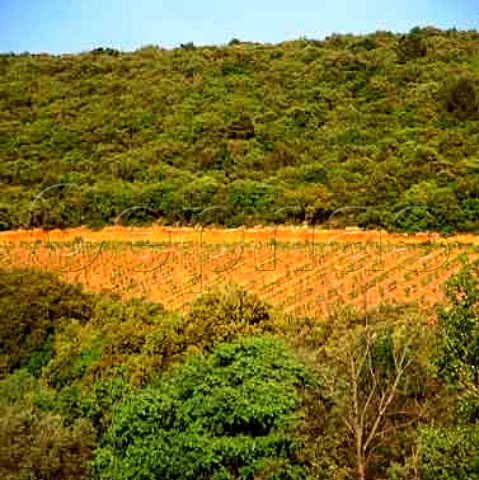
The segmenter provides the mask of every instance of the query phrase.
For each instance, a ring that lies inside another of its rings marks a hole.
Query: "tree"
[[[479,480],[479,292],[479,262],[463,267],[461,272],[448,282],[446,290],[449,307],[441,309],[439,313],[437,336],[437,350],[434,361],[437,371],[437,375],[448,387],[448,396],[453,402],[453,422],[438,428],[425,427],[420,430],[418,438],[418,446],[421,476],[425,480],[441,479],[448,480]]]
[[[186,318],[184,336],[189,339],[189,342],[198,348],[209,347],[216,343],[234,340],[241,336],[246,336],[274,331],[273,315],[270,307],[259,299],[257,295],[249,293],[237,287],[230,287],[222,291],[207,293],[199,297],[193,304],[190,312]]]
[[[301,403],[297,389],[307,381],[307,372],[287,351],[280,342],[258,337],[232,344],[218,345],[209,356],[198,355],[176,370],[173,375],[146,389],[136,392],[121,402],[113,412],[111,424],[103,440],[103,446],[95,452],[94,467],[100,480],[161,478],[165,480],[181,478],[185,480],[274,478],[291,479],[304,478],[305,470],[296,457],[297,442],[288,429],[295,421]]]
[[[413,434],[407,430],[419,421],[426,411],[427,405],[424,394],[427,375],[425,363],[427,344],[426,326],[414,325],[414,321],[402,319],[398,320],[373,321],[363,326],[346,325],[326,343],[321,364],[324,371],[322,383],[340,421],[344,424],[349,435],[351,449],[354,453],[354,468],[360,480],[370,479],[371,471],[378,468],[379,450],[391,461],[395,458],[394,445],[400,431],[406,444],[412,444]]]

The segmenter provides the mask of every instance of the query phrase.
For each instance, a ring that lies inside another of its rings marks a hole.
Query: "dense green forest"
[[[362,227],[382,226],[390,230],[479,231],[479,32],[442,31],[432,28],[415,28],[405,36],[381,31],[366,36],[334,35],[321,41],[304,39],[273,45],[232,40],[227,46],[198,47],[190,43],[171,50],[149,45],[131,53],[101,48],[83,54],[61,55],[0,54],[0,180],[1,184],[0,227],[4,229],[23,227],[66,227],[84,224],[97,227],[114,222],[120,214],[122,222],[181,224],[212,223],[228,226],[277,222],[354,223]],[[330,215],[344,206],[357,206],[352,215]],[[218,204],[225,208],[204,210]]]
[[[358,311],[332,304],[327,322],[287,316],[237,287],[198,296],[187,314],[166,311],[162,305],[134,299],[124,302],[112,296],[88,293],[76,285],[65,284],[52,274],[16,269],[0,270],[0,473],[6,480],[128,480],[213,480],[319,480],[373,479],[472,480],[479,478],[479,264],[468,264],[447,284],[448,307],[438,309],[438,322],[432,325],[414,305],[382,306],[372,311]]]

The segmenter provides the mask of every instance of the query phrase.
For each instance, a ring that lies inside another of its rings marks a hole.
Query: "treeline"
[[[456,230],[477,232],[479,228],[479,166],[477,158],[479,139],[478,53],[479,33],[416,28],[404,36],[381,31],[366,36],[334,35],[322,41],[303,39],[274,45],[232,41],[226,46],[196,47],[189,43],[170,51],[150,45],[131,53],[99,48],[91,52],[62,56],[1,54],[0,59],[0,181],[3,187],[0,202],[0,227],[66,227],[84,224],[96,227],[111,223],[121,215],[122,223],[214,223],[227,226],[249,223],[297,222],[326,223],[337,209],[346,206],[364,207],[351,218],[334,217],[331,223],[404,230],[431,229],[448,233]],[[206,210],[213,205],[225,208]],[[60,184],[70,186],[47,189]]]
[[[245,479],[376,479],[471,480],[479,478],[479,264],[467,265],[447,286],[448,306],[439,309],[436,322],[413,306],[383,306],[373,311],[355,311],[342,305],[330,305],[328,322],[286,316],[252,295],[236,288],[204,294],[195,301],[187,315],[167,311],[160,305],[136,299],[125,302],[111,296],[86,293],[79,286],[64,284],[53,275],[26,270],[0,271],[0,473],[9,480],[44,479]]]

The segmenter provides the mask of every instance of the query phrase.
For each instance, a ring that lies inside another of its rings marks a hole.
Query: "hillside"
[[[198,47],[191,43],[169,50],[152,45],[126,53],[107,48],[63,56],[0,53],[0,478],[15,480],[479,480],[479,32],[442,31],[427,26],[402,35],[382,31],[363,36],[337,35],[321,40],[300,39],[275,45],[232,40],[228,45]]]
[[[0,228],[98,226],[110,224],[128,208],[142,206],[122,214],[120,222],[176,224],[212,223],[227,226],[280,222],[325,223],[337,208],[348,206],[364,207],[335,217],[331,223],[338,228],[352,222],[360,226],[405,230],[429,230],[479,232],[479,162],[477,156],[479,140],[479,33],[416,28],[404,37],[383,31],[366,36],[332,36],[323,41],[302,39],[275,45],[231,41],[227,47],[196,47],[189,43],[171,51],[150,45],[132,53],[105,49],[73,55],[0,55],[0,181],[2,185]],[[42,191],[59,183],[73,184],[63,188],[51,188],[34,200]],[[430,207],[429,213],[424,209],[403,210],[412,206]],[[227,208],[202,211],[217,204]]]

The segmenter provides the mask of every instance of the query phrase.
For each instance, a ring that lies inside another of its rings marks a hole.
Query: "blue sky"
[[[479,2],[475,0],[337,0],[330,1],[320,0],[250,0],[240,1],[211,0],[204,2],[189,0],[164,1],[160,0],[113,0],[0,0],[0,52],[45,52],[54,53],[77,52],[108,46],[124,50],[133,50],[143,45],[154,44],[169,47],[192,41],[196,44],[224,44],[234,37],[244,40],[268,42],[278,42],[303,36],[310,38],[321,38],[331,33],[361,33],[383,30],[404,32],[417,25],[434,25],[442,28],[479,29]]]

